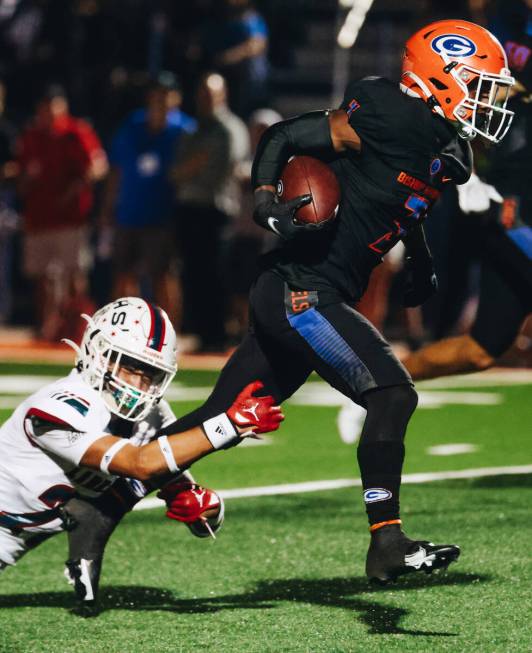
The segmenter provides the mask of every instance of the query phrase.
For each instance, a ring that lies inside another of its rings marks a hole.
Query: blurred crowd
[[[250,176],[253,153],[264,129],[281,119],[271,81],[272,68],[295,66],[294,49],[304,37],[306,5],[315,13],[326,0],[300,0],[284,3],[279,0],[191,0],[185,3],[161,0],[0,0],[0,324],[32,324],[37,338],[53,342],[62,337],[78,340],[83,324],[78,317],[117,296],[141,294],[165,308],[179,332],[191,335],[192,345],[204,351],[217,351],[239,341],[247,326],[247,295],[261,253],[274,245],[274,237],[256,227],[251,218]],[[475,291],[474,270],[469,289],[451,309],[443,308],[451,293],[425,314],[395,310],[393,288],[400,280],[400,254],[380,268],[360,308],[378,325],[417,345],[430,335],[440,335],[468,325],[464,310]],[[440,2],[411,2],[413,29],[428,18],[452,14],[487,24],[493,3],[483,0],[450,0],[444,12]],[[441,272],[452,292],[452,269],[443,263]]]

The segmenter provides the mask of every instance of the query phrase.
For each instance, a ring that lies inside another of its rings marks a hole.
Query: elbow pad
[[[333,148],[328,117],[329,111],[315,111],[273,125],[265,131],[258,145],[252,168],[251,180],[253,188],[265,185],[276,185],[285,164],[292,155],[307,153],[333,152]]]
[[[450,175],[455,184],[461,185],[467,182],[471,176],[473,168],[473,153],[470,143],[458,137],[442,150],[441,155],[450,171]]]

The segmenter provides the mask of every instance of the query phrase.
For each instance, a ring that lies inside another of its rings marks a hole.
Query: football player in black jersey
[[[254,161],[252,179],[255,191],[254,221],[284,238],[284,245],[264,261],[264,269],[250,292],[251,322],[249,333],[225,366],[212,393],[204,405],[169,428],[175,433],[226,409],[236,390],[257,377],[279,403],[292,395],[313,371],[368,412],[357,451],[371,535],[365,570],[370,578],[385,582],[405,573],[446,567],[459,556],[459,547],[409,539],[400,528],[399,499],[406,427],[418,401],[411,377],[383,338],[367,320],[352,308],[365,290],[370,273],[392,246],[402,239],[408,252],[410,275],[404,298],[407,306],[419,305],[435,291],[435,278],[422,227],[426,214],[446,183],[465,183],[471,174],[472,158],[468,140],[477,134],[494,143],[502,139],[513,117],[506,105],[508,92],[513,83],[502,46],[488,31],[472,23],[456,20],[435,22],[416,33],[406,44],[401,85],[374,76],[349,84],[340,110],[312,112],[274,125],[263,136]],[[292,154],[306,153],[326,160],[336,173],[342,190],[338,218],[323,230],[296,222],[298,208],[311,200],[310,195],[281,203],[274,192],[281,170]]]
[[[532,159],[532,35],[526,32],[532,11],[528,9],[520,18],[523,24],[508,30],[504,43],[511,71],[517,82],[509,106],[515,113],[512,129],[502,145],[491,149],[488,163],[487,186],[477,179],[473,193],[484,194],[463,218],[468,221],[466,233],[462,233],[463,238],[468,238],[467,248],[481,259],[481,281],[478,309],[470,333],[430,344],[409,355],[403,362],[414,379],[424,379],[451,374],[483,370],[493,365],[496,359],[508,349],[518,334],[523,323],[532,310],[532,186],[531,181]],[[499,202],[490,202],[491,184],[500,193]]]

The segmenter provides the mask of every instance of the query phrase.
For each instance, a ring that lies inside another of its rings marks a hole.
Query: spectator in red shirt
[[[70,300],[84,305],[87,287],[87,272],[90,262],[88,243],[88,218],[92,203],[92,184],[107,172],[107,160],[99,139],[88,123],[69,114],[67,98],[59,86],[49,88],[38,101],[33,121],[22,134],[18,144],[18,160],[20,171],[18,187],[23,207],[24,253],[24,269],[27,276],[34,281],[37,333],[46,340],[68,335],[68,325],[61,326],[61,313]],[[92,307],[86,303],[89,314]]]

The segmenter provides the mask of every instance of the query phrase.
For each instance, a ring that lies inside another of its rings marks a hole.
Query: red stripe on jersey
[[[55,424],[59,426],[66,427],[73,429],[72,425],[57,417],[37,408],[30,408],[26,414],[26,418],[36,417],[50,423]]]

